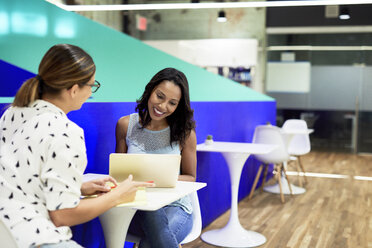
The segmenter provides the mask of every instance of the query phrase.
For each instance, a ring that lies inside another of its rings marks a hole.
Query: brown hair
[[[87,83],[91,79],[95,72],[96,68],[92,58],[82,49],[76,46],[67,44],[58,44],[50,48],[41,60],[38,71],[38,75],[25,81],[17,93],[11,106],[22,107],[27,106],[34,101],[41,98],[43,93],[58,94],[63,89],[68,89],[77,84],[81,86]]]

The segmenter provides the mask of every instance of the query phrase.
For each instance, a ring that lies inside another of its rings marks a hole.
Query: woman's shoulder
[[[43,114],[35,116],[30,120],[31,123],[35,123],[35,126],[39,124],[40,127],[45,127],[44,132],[48,132],[52,131],[57,134],[61,134],[64,136],[69,135],[67,136],[73,137],[78,135],[79,136],[84,136],[84,130],[76,123],[72,121],[65,116],[63,116],[53,113],[43,113]]]
[[[130,119],[130,115],[128,115],[121,117],[117,122],[117,126],[124,128],[122,127],[128,127]]]
[[[138,123],[138,114],[136,113],[132,113],[134,114],[127,115],[120,118],[117,122],[117,127],[116,125],[117,130],[124,130],[126,135],[128,128],[132,128],[135,124],[136,123]]]

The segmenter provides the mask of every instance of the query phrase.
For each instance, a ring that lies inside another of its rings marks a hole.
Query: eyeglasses
[[[96,80],[95,81],[93,84],[84,84],[87,86],[91,86],[92,93],[94,93],[100,88],[101,84]]]

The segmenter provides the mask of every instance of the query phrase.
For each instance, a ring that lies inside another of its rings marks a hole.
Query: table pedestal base
[[[260,144],[251,144],[228,142],[214,142],[213,145],[208,146],[202,145],[203,146],[198,145],[198,150],[206,151],[221,152],[226,161],[229,170],[231,185],[231,208],[229,221],[225,227],[218,229],[205,232],[201,235],[201,239],[207,243],[217,246],[230,247],[256,247],[266,243],[266,238],[262,234],[252,231],[245,230],[240,224],[238,216],[238,199],[239,183],[243,167],[251,153],[258,154],[263,154],[268,153],[275,149],[277,146]]]
[[[130,223],[133,217],[136,212],[136,209],[127,208],[123,207],[114,207],[99,216],[103,231],[105,239],[106,247],[115,248],[122,248],[124,245],[127,231]]]
[[[244,228],[239,225],[229,225],[229,224],[224,227],[220,229],[211,230],[206,232],[201,235],[201,239],[205,242],[213,245],[227,247],[256,247],[261,245],[266,242],[266,238],[262,234],[252,231],[245,230]]]
[[[276,194],[280,194],[280,188],[278,182],[277,184],[265,186],[263,189],[264,191]],[[288,185],[288,181],[283,177],[281,177],[282,190],[283,194],[290,195],[290,190]],[[298,194],[302,194],[306,192],[306,189],[291,184],[292,191],[294,195]]]

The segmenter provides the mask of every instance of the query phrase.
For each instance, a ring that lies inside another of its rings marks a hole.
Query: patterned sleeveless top
[[[134,153],[139,154],[143,153],[156,154],[181,154],[179,142],[174,142],[170,146],[170,127],[157,131],[150,130],[142,127],[142,126],[139,122],[139,117],[138,113],[134,113],[130,115],[129,123],[127,131],[126,139],[126,143],[128,148],[127,153]],[[186,196],[168,205],[177,206],[181,207],[184,211],[190,214],[192,213],[192,209],[191,202],[189,196]]]

